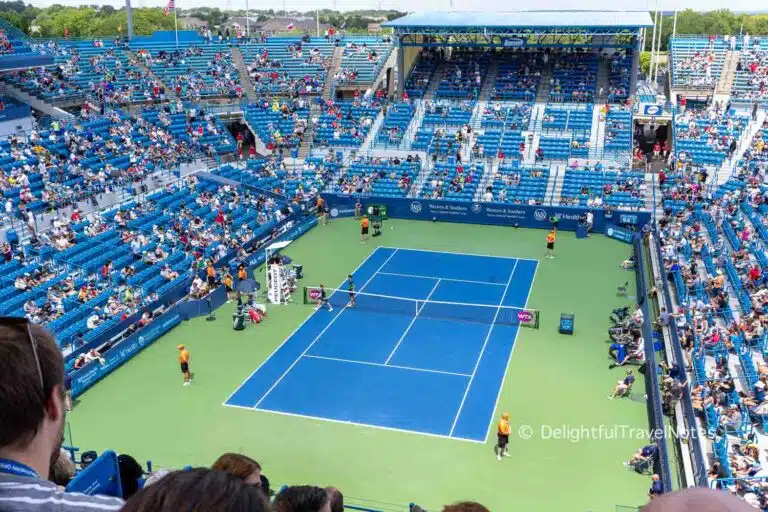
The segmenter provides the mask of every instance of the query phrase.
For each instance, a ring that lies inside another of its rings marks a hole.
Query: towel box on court
[[[561,313],[560,321],[559,326],[559,333],[564,334],[573,335],[574,323],[575,314]]]

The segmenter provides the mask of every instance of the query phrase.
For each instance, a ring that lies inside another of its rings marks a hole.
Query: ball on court
[[[394,228],[393,224],[392,226],[391,224],[390,229],[393,230]]]

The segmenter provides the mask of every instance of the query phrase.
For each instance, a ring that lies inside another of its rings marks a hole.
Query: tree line
[[[63,37],[65,33],[73,37],[105,37],[127,32],[127,16],[124,8],[116,9],[112,6],[86,5],[75,7],[57,5],[41,8],[17,0],[13,1],[0,1],[0,17],[28,34],[40,37]],[[699,12],[691,10],[679,11],[677,22],[677,34],[716,35],[748,33],[752,35],[768,35],[768,14],[755,14],[737,13],[724,9],[710,12]],[[325,23],[352,31],[365,31],[370,23],[375,23],[400,17],[406,13],[390,10],[358,10],[344,13],[323,8],[319,13],[321,23]],[[173,16],[165,16],[162,8],[133,8],[134,33],[138,35],[148,35],[158,30],[172,30],[174,26]],[[202,20],[212,27],[222,26],[230,17],[246,15],[244,10],[226,11],[213,6],[189,9],[179,9],[178,16],[192,16]],[[270,10],[251,10],[249,15],[257,21],[265,21],[274,17],[316,17],[316,12]],[[661,51],[666,50],[673,27],[673,14],[668,12],[663,15],[662,42]],[[648,30],[645,49],[650,51],[652,30]]]
[[[676,34],[681,35],[708,35],[713,34],[718,36],[748,34],[752,36],[768,35],[768,14],[758,14],[736,13],[726,9],[708,12],[699,12],[689,9],[683,11],[679,11],[677,17]],[[661,51],[667,51],[669,39],[673,33],[674,13],[666,13],[659,17],[664,19],[661,25]],[[649,28],[646,33],[646,40],[645,49],[650,52],[653,29]],[[655,16],[652,11],[651,16]]]

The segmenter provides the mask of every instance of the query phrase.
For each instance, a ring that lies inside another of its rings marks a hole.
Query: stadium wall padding
[[[582,218],[590,209],[579,207],[545,206],[535,206],[516,204],[485,203],[369,196],[360,199],[364,209],[369,205],[387,205],[388,217],[415,220],[451,222],[549,229],[552,225],[551,219],[555,216],[558,220],[558,229],[574,231]],[[616,225],[642,227],[650,221],[650,212],[617,210],[611,211],[597,209],[591,210],[594,216],[593,231],[603,233],[608,222]],[[356,196],[333,194],[322,194],[330,210],[331,218],[353,216],[355,211]]]

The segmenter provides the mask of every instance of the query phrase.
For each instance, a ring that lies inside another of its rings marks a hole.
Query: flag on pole
[[[294,23],[292,22],[288,24],[286,28],[288,29],[286,30],[293,30],[295,27]],[[170,0],[172,1],[174,0]]]
[[[171,10],[175,10],[175,0],[168,0],[168,2],[164,10],[164,15],[168,16]]]

